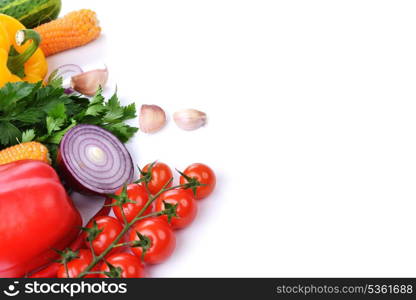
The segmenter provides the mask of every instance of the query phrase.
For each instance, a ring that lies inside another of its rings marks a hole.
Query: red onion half
[[[63,138],[61,142],[58,154],[58,162],[59,168],[65,180],[71,188],[79,192],[86,194],[98,194],[100,195],[113,193],[126,183],[130,183],[133,179],[134,171],[133,163],[130,155],[125,146],[114,135],[98,126],[90,125],[77,125],[68,131]]]

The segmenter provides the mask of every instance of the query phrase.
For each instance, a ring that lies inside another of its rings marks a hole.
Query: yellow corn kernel
[[[40,47],[46,56],[84,45],[96,39],[100,35],[101,29],[99,26],[99,22],[94,11],[86,9],[75,11],[68,14],[63,17],[41,25],[34,29],[41,35],[41,42]]]
[[[45,162],[49,164],[51,163],[47,147],[40,143],[36,142],[28,142],[15,145],[0,151],[0,165],[1,165],[21,160],[39,160]]]

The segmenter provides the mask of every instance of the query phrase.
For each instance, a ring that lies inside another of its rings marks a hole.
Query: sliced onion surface
[[[97,126],[91,125],[77,125],[68,131],[63,138],[60,145],[58,156],[58,162],[60,170],[66,182],[75,190],[82,193],[91,194],[108,194],[113,193],[117,190],[124,184],[132,181],[134,173],[133,163],[130,155],[123,143],[111,133]]]

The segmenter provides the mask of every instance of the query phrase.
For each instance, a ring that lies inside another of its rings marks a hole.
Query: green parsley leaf
[[[98,116],[107,108],[101,104],[94,104],[96,105],[89,106],[86,111],[85,114],[85,116]]]
[[[49,86],[51,86],[55,88],[61,88],[63,83],[63,78],[61,76],[57,76],[58,70],[59,69],[56,69],[50,74],[47,81]]]
[[[129,125],[122,123],[118,123],[116,124],[111,124],[103,126],[103,128],[111,132],[116,136],[124,143],[126,143],[138,130],[138,128],[129,126]]]
[[[25,131],[24,131],[22,135],[22,139],[21,141],[22,143],[27,142],[33,141],[36,136],[35,131],[33,129],[29,129]]]
[[[76,121],[72,119],[71,121],[72,123],[64,129],[54,133],[47,138],[46,142],[53,144],[59,144],[63,137],[66,133],[68,131],[72,128],[77,125],[77,123]]]
[[[0,122],[0,144],[4,146],[10,146],[16,144],[21,137],[21,131],[15,126],[9,122]]]
[[[90,101],[90,105],[101,104],[103,104],[105,99],[102,95],[102,90],[101,85],[97,90],[97,91],[93,97],[92,97]]]
[[[107,103],[107,107],[111,108],[115,108],[120,107],[120,103],[118,99],[117,93],[116,91],[108,101]]]
[[[126,120],[131,119],[136,117],[136,108],[135,103],[132,103],[124,107],[123,117],[125,121]]]
[[[55,160],[59,144],[67,131],[78,124],[90,124],[99,126],[110,131],[122,141],[126,142],[137,132],[138,128],[125,124],[125,121],[136,117],[136,109],[134,103],[126,106],[121,105],[116,93],[106,102],[103,96],[101,87],[91,99],[78,94],[66,94],[60,78],[52,78],[46,86],[39,82],[34,84],[25,82],[8,83],[0,89],[0,150],[20,142],[35,141],[43,142],[48,148],[53,161]]]
[[[55,130],[56,131],[60,130],[64,123],[64,119],[59,118],[55,119],[52,117],[48,116],[46,119],[46,123],[47,129],[48,134],[52,134]]]
[[[43,117],[44,113],[34,108],[30,108],[32,109],[28,109],[12,117],[13,120],[19,121],[23,123],[32,124],[37,122]]]
[[[24,82],[17,82],[15,83],[7,83],[4,87],[0,89],[0,106],[2,111],[8,111],[20,100],[26,97],[32,93],[34,86],[28,83]]]
[[[112,123],[116,122],[121,119],[123,119],[124,113],[123,108],[121,107],[114,107],[107,111],[103,118],[103,121],[108,123]]]
[[[49,116],[55,119],[61,119],[65,120],[67,116],[66,114],[66,110],[65,105],[63,102],[56,102],[55,106],[52,107],[48,112],[48,116]]]

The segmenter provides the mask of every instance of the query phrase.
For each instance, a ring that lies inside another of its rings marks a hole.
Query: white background
[[[103,37],[88,46],[51,57],[49,61],[51,69],[63,63],[77,63],[87,69],[105,63],[110,71],[109,95],[117,84],[123,103],[158,104],[170,114],[182,108],[197,108],[209,114],[209,125],[195,132],[181,132],[171,120],[163,131],[154,135],[139,133],[129,147],[140,166],[157,159],[181,169],[194,162],[204,162],[213,167],[218,175],[218,186],[214,196],[200,202],[198,218],[191,227],[179,232],[176,252],[167,262],[149,269],[149,275],[157,277],[232,276],[416,276],[415,248],[416,112],[416,3],[412,1],[297,1],[233,0],[185,1],[140,1],[64,0],[63,12],[81,8],[92,8],[98,13],[103,29]],[[96,200],[83,200],[82,207],[98,205]]]

